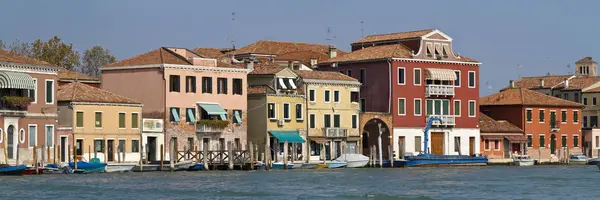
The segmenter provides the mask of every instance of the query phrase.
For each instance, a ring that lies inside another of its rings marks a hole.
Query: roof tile
[[[392,44],[390,45],[384,45],[371,47],[362,49],[344,54],[331,59],[326,60],[320,63],[346,62],[351,61],[373,60],[377,59],[394,58],[412,58],[412,51],[407,47],[401,44]]]
[[[94,77],[89,76],[78,72],[76,71],[64,69],[60,69],[57,74],[59,80],[72,80],[91,81],[99,81],[99,79]]]
[[[329,71],[317,71],[299,70],[295,70],[294,72],[304,79],[310,79],[329,80],[350,81],[359,81],[356,79],[346,75],[339,72]]]
[[[7,51],[0,49],[0,62],[4,62],[20,64],[32,65],[47,66],[51,66],[56,67],[56,65],[43,61],[23,56]]]
[[[483,106],[506,105],[523,105],[546,106],[573,107],[583,107],[583,104],[578,103],[550,96],[545,94],[530,90],[522,88],[510,88],[502,91],[485,97],[480,98],[480,105]]]
[[[366,36],[354,42],[353,43],[353,44],[358,43],[364,43],[380,41],[398,40],[402,39],[417,38],[428,34],[435,30],[433,29],[427,29],[423,30],[418,30],[406,32],[398,32],[394,33],[382,34],[372,35]]]
[[[277,63],[263,63],[261,64],[255,64],[254,66],[254,70],[249,73],[249,75],[273,75],[279,72],[285,68],[287,67],[281,65]]]
[[[253,86],[249,86],[248,89],[248,94],[262,94],[271,93],[275,93],[275,90],[272,88],[266,85],[257,85]]]
[[[515,125],[507,121],[503,120],[496,120],[482,113],[480,113],[479,123],[480,127],[480,132],[483,133],[523,133],[523,130],[518,127]]]
[[[221,50],[220,48],[195,48],[197,49],[193,49],[193,51],[202,56],[209,58],[218,58],[224,55]]]
[[[259,54],[278,55],[301,51],[313,51],[328,54],[329,52],[329,46],[321,44],[315,44],[295,42],[273,41],[265,40],[261,40],[234,51],[233,52],[234,55],[252,53]],[[346,53],[338,49],[337,51],[338,55]]]
[[[78,102],[101,103],[111,103],[134,104],[140,104],[140,101],[134,100],[99,88],[93,87],[82,83],[74,82],[72,83],[66,84],[58,87],[57,96],[57,101]]]

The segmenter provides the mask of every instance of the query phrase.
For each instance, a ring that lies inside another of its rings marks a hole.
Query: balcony
[[[196,122],[196,133],[220,133],[224,131],[229,125],[229,121],[223,120],[200,120]]]
[[[455,92],[455,87],[451,85],[426,85],[426,89],[425,93],[427,97],[434,96],[454,96]]]
[[[348,129],[346,128],[324,128],[324,133],[325,137],[330,138],[346,138],[348,135]]]
[[[438,118],[442,120],[440,121],[436,120],[432,122],[432,126],[453,126],[457,125],[455,123],[456,117],[453,115],[431,115],[427,117],[427,123],[430,119],[431,118]]]
[[[558,131],[560,130],[560,126],[561,122],[559,121],[551,121],[550,124],[550,130],[553,131]]]
[[[14,114],[18,115],[26,113],[28,109],[28,107],[31,103],[31,99],[29,97],[17,96],[3,96],[1,97],[0,98],[0,111],[4,114]]]

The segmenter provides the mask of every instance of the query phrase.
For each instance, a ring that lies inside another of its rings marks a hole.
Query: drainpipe
[[[388,113],[390,113],[391,115],[392,99],[392,72],[392,59],[390,58],[386,61],[388,62],[389,82],[388,100]]]
[[[304,107],[305,111],[304,115],[306,124],[306,148],[302,149],[305,151],[305,157],[306,163],[309,163],[310,161],[310,143],[308,140],[308,138],[310,119],[308,111],[308,99],[306,93],[308,90],[307,84],[305,83],[303,79],[302,78],[302,82],[304,85],[304,89],[305,95],[304,97],[305,105]]]
[[[171,111],[167,111],[166,94],[166,75],[164,65],[161,65],[160,69],[163,75],[162,80],[162,95],[164,106],[164,111],[162,116],[161,116],[163,120],[164,120],[167,113]],[[167,140],[166,133],[166,126],[163,125],[163,146],[165,146]],[[170,144],[168,149],[171,149],[172,147],[171,148]],[[172,158],[170,158],[169,157],[170,163]],[[146,149],[146,153],[147,151],[148,153],[148,149]],[[150,158],[146,158],[147,161]],[[146,146],[147,148],[147,145],[143,145]],[[147,139],[146,142],[148,142]],[[163,123],[166,124],[168,123]],[[145,154],[148,155],[147,153]],[[169,155],[171,154],[166,154]]]

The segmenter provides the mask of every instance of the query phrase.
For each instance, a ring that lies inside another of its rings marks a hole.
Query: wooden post
[[[161,143],[160,148],[160,171],[163,171],[164,161],[164,147]]]
[[[404,153],[405,149],[404,144],[403,142],[399,142],[399,150],[400,154],[399,157],[403,160],[404,160],[404,156],[405,152]]]
[[[254,147],[252,141],[249,141],[248,144],[249,149],[250,165],[250,170],[254,170],[254,164],[255,160],[254,155]]]
[[[53,164],[56,164],[57,156],[56,151],[57,153],[57,146],[55,143],[54,147],[53,156],[54,154],[53,159]]]
[[[288,141],[285,141],[284,143],[283,152],[284,150],[283,155],[283,161],[284,169],[288,169]]]
[[[271,156],[270,147],[269,136],[267,132],[266,139],[267,137],[265,144],[265,170],[269,170],[271,166],[270,163]]]
[[[388,151],[390,163],[390,165],[393,169],[394,165],[394,161],[393,150],[391,145],[388,145]]]
[[[144,146],[141,141],[139,145],[140,151],[139,150],[140,155],[140,159],[139,162],[140,168],[140,172],[143,172],[143,165],[144,163],[143,158],[144,152],[143,154],[144,150]],[[144,140],[139,140],[142,141]]]
[[[183,161],[188,160],[187,152],[188,148],[187,150],[187,145],[184,145],[184,149],[182,157],[182,158],[185,160]],[[178,159],[179,155],[179,154],[176,150],[176,159],[174,160],[180,160]]]
[[[73,156],[75,169],[78,169],[78,162],[76,152],[76,147],[77,146],[73,145]]]
[[[45,155],[44,151],[45,149],[45,145],[42,145],[41,150],[40,148],[41,160],[40,159],[41,166],[44,166]]]
[[[121,163],[121,153],[120,148],[121,150],[121,145],[119,144],[119,140],[117,140],[117,149],[118,163]]]
[[[122,161],[125,162],[126,162],[126,148],[127,150],[126,146],[127,148],[126,142],[125,142],[122,147]]]
[[[57,151],[60,152],[56,155],[58,155],[58,159],[56,159],[60,162],[61,162],[61,158],[62,158],[60,151],[62,150],[61,147],[61,145],[58,145],[58,150],[56,150],[55,148],[55,154]]]
[[[104,145],[103,152],[104,158],[104,162],[107,163],[107,145]],[[104,140],[105,144],[107,144],[106,141],[107,140]]]
[[[4,133],[3,138],[6,138],[3,146],[4,146],[4,150],[5,164],[8,164],[8,150],[6,149],[8,149],[7,145],[8,147],[7,143],[9,142],[5,141],[8,140],[7,137],[7,131],[3,132],[3,135]]]
[[[91,151],[92,153],[91,149],[91,145],[88,145],[88,158],[90,161],[92,157],[91,156]]]
[[[203,144],[203,149],[202,153],[203,157],[203,161],[205,170],[209,171],[208,155],[208,144],[206,143]]]
[[[234,158],[233,149],[233,145],[231,141],[228,141],[227,143],[228,159],[228,166],[229,170],[233,170],[234,168]]]
[[[20,151],[18,146],[17,144],[16,155],[16,164],[14,164],[18,166],[20,162],[20,157],[19,159],[20,154],[19,150]]]
[[[149,145],[147,144],[145,144],[145,159],[146,157],[145,162],[148,163],[149,163],[149,148],[148,150]]]
[[[36,172],[34,173],[38,174],[38,166],[37,151],[37,147],[38,146],[34,145],[33,150],[34,165]]]
[[[194,155],[195,153],[194,157],[196,161],[196,163],[200,163],[199,157],[198,146],[195,145],[194,148]]]
[[[51,162],[50,161],[50,157],[51,153],[50,146],[47,146],[47,163]]]
[[[170,159],[170,170],[173,171],[174,171],[174,163],[175,165],[174,156],[175,158],[174,154],[174,151],[178,150],[175,147],[175,142],[172,137],[170,140],[170,142],[171,150],[169,151]]]
[[[373,157],[375,162],[374,164],[376,167],[377,163],[381,163],[380,162],[378,159],[378,153],[377,146],[375,145],[372,146],[374,154]],[[381,165],[380,166],[381,168]]]

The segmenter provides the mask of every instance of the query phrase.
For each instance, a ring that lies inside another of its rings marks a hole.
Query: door
[[[470,137],[469,140],[469,155],[474,155],[476,151],[475,150],[475,137]]]
[[[110,162],[114,161],[114,140],[107,140],[107,161]]]
[[[509,140],[505,139],[504,139],[503,143],[504,147],[504,158],[510,158],[510,151],[511,149]]]
[[[341,156],[341,141],[335,141],[335,152],[334,159],[340,156]]]
[[[439,155],[443,155],[444,153],[443,149],[444,147],[443,143],[444,139],[444,132],[432,132],[431,135],[431,153],[434,154]]]
[[[7,140],[8,158],[10,159],[14,159],[14,149],[15,145],[14,138],[14,129],[15,129],[13,125],[11,125],[8,127],[7,134]]]
[[[405,151],[405,136],[399,136],[398,144],[399,150],[398,154],[400,158],[403,158]]]
[[[77,150],[76,154],[81,156],[82,154],[83,156],[83,147],[84,149],[83,143],[83,139],[77,139],[76,142],[76,152]]]
[[[66,162],[65,158],[66,158],[67,139],[66,137],[61,137],[60,142],[61,146],[60,153],[61,162]]]
[[[156,143],[156,137],[148,137],[148,145],[147,150],[148,156],[148,160],[152,161],[156,161],[156,149],[157,144]]]
[[[551,154],[555,154],[556,141],[556,137],[555,134],[552,134],[550,140],[550,150]]]

